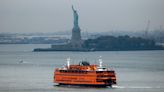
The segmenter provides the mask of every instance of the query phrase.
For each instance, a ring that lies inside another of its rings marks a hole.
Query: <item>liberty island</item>
[[[74,9],[73,4],[72,6],[73,16],[74,22],[73,23],[72,36],[70,42],[66,44],[58,45],[51,45],[51,48],[37,48],[33,50],[36,51],[85,51],[88,49],[83,48],[82,45],[84,41],[81,39],[81,30],[78,24],[78,17],[79,17],[77,12],[78,11]]]

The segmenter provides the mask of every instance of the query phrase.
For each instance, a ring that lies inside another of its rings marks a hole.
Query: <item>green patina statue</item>
[[[78,14],[76,10],[74,8],[72,4],[72,8],[74,17],[74,27],[77,28],[78,26]]]

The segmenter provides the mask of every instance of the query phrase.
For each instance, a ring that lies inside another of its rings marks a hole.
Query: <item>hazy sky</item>
[[[137,31],[144,30],[147,24],[148,20],[150,20],[150,28],[151,30],[156,29],[158,29],[160,25],[162,25],[164,29],[164,0],[0,0],[0,32],[22,32],[20,33],[29,32],[51,32],[71,30],[73,26],[73,14],[71,9],[71,5],[73,4],[75,9],[78,11],[79,17],[79,24],[82,31],[95,32],[115,30],[126,30]]]

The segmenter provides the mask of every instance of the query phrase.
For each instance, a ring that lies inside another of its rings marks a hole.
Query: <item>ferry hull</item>
[[[56,86],[77,86],[90,87],[112,87],[112,85],[108,85],[100,84],[68,84],[60,83]]]
[[[113,71],[97,71],[99,72],[93,71],[62,71],[56,70],[54,74],[54,83],[58,83],[60,85],[70,85],[85,86],[89,86],[102,87],[111,86],[115,84],[116,84],[116,79],[115,72]]]

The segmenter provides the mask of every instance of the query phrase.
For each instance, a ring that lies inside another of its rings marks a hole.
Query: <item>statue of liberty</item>
[[[72,31],[71,43],[72,47],[77,48],[81,48],[82,43],[81,36],[81,32],[79,31],[81,31],[78,24],[78,14],[76,10],[74,8],[72,4],[73,15],[74,21],[74,25]]]
[[[78,28],[78,14],[76,10],[74,8],[72,4],[72,8],[74,17],[74,27],[77,28]]]

